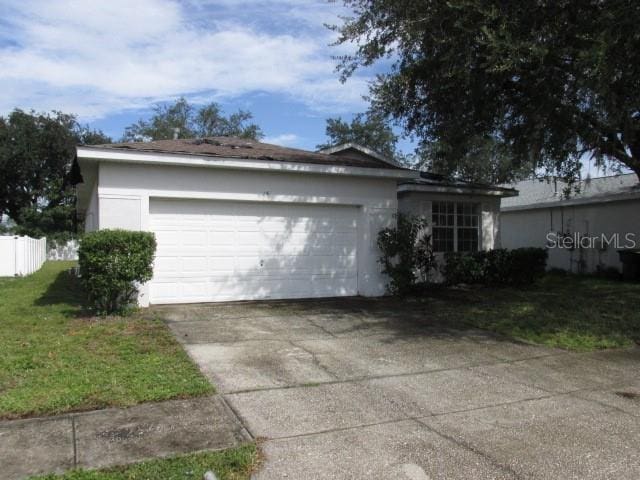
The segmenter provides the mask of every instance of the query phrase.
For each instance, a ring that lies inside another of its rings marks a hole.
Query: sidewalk
[[[110,409],[49,417],[0,422],[0,468],[3,480],[16,480],[37,474],[60,472],[73,468],[99,468],[131,463],[153,458],[164,457],[183,453],[231,448],[252,439],[235,415],[219,395],[209,397],[144,404],[124,409]]]

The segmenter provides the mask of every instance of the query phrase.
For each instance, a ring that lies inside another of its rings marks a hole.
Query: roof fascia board
[[[159,164],[177,166],[204,167],[213,168],[242,169],[308,174],[347,175],[351,176],[404,179],[414,179],[419,177],[419,172],[408,170],[398,170],[330,165],[290,162],[205,156],[148,152],[120,151],[108,148],[103,149],[92,147],[77,147],[78,159],[145,164]]]
[[[418,192],[439,193],[470,194],[490,196],[512,197],[518,195],[517,191],[512,191],[499,189],[471,187],[449,186],[424,185],[410,184],[402,184],[398,186],[398,192]]]

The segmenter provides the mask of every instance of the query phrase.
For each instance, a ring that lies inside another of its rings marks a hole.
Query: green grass
[[[205,472],[209,470],[213,471],[220,480],[234,480],[249,479],[252,471],[256,468],[259,456],[256,447],[252,445],[246,445],[241,447],[218,452],[210,452],[198,453],[166,459],[159,459],[127,466],[96,470],[75,470],[59,475],[51,475],[32,477],[32,480],[186,480],[201,480]]]
[[[578,351],[586,351],[610,348],[627,347],[640,342],[640,284],[623,282],[583,276],[549,274],[535,285],[524,288],[437,289],[426,294],[430,315],[438,321],[485,329],[528,342]]]
[[[0,418],[13,418],[37,415],[44,415],[114,406],[127,406],[143,402],[200,395],[212,392],[212,387],[198,371],[161,321],[138,314],[127,317],[90,318],[82,315],[82,292],[77,280],[66,271],[73,266],[73,262],[47,262],[40,271],[28,277],[0,279]]]

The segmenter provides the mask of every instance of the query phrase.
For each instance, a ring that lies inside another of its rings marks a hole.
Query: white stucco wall
[[[149,230],[149,198],[179,198],[260,202],[317,203],[359,206],[357,255],[358,259],[358,293],[367,297],[385,294],[386,279],[380,273],[376,237],[379,230],[393,223],[393,215],[397,210],[396,179],[352,177],[347,176],[231,170],[210,168],[114,163],[103,161],[99,164],[98,187],[99,228],[119,228]],[[148,304],[147,293],[143,287],[140,304]]]
[[[638,249],[640,246],[640,200],[633,200],[522,210],[502,211],[502,244],[508,248],[529,247],[547,247],[547,233],[552,232],[560,232],[572,235],[578,234],[599,237],[602,233],[608,237],[614,234],[619,233],[623,242],[625,233],[634,234]],[[575,272],[595,272],[598,265],[620,269],[621,265],[616,248],[612,245],[602,245],[595,248],[571,249],[550,248],[548,266]]]
[[[94,231],[98,229],[99,210],[98,199],[98,187],[97,182],[92,186],[88,204],[87,209],[85,213],[84,220],[85,231],[88,232]]]

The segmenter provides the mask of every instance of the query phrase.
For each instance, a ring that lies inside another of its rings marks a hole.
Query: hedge
[[[520,248],[511,250],[503,249],[466,253],[449,252],[445,254],[445,262],[442,273],[446,283],[451,285],[464,283],[469,284],[504,285],[527,285],[532,283],[545,273],[548,253],[544,248]]]
[[[148,281],[152,278],[153,270],[152,264],[156,248],[155,234],[147,232],[120,230],[99,230],[85,235],[81,241],[78,252],[81,280],[87,294],[90,305],[100,314],[121,312],[135,302],[138,285]]]

